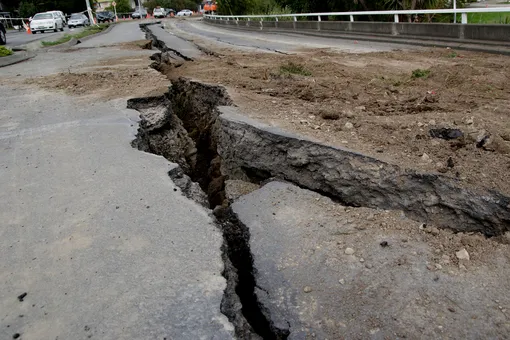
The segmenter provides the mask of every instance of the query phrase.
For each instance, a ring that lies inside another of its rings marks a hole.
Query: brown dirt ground
[[[226,86],[235,102],[248,116],[330,145],[348,148],[406,168],[436,172],[455,178],[468,186],[481,186],[510,194],[510,114],[510,58],[505,56],[440,49],[353,54],[321,49],[307,50],[297,55],[286,55],[267,53],[252,53],[218,49],[215,56],[208,56],[196,61],[167,67],[165,73],[169,79],[182,76]],[[82,95],[108,99],[159,94],[167,90],[168,81],[155,70],[147,69],[148,59],[140,56],[104,60],[73,73],[66,72],[46,77],[31,79],[30,83],[46,88],[62,90],[73,95]],[[456,128],[463,131],[465,137],[449,141],[431,137],[428,130],[432,128]],[[303,66],[311,75],[281,74],[280,67],[291,62]],[[414,79],[411,72],[418,69],[431,71],[427,77]],[[139,41],[120,47],[140,49]],[[489,137],[483,147],[477,147],[477,142],[485,136]]]
[[[331,145],[349,148],[403,167],[427,171],[436,171],[455,178],[468,185],[482,186],[510,194],[510,108],[510,58],[506,56],[438,49],[414,51],[401,51],[359,54],[338,53],[327,50],[305,51],[299,55],[242,53],[222,50],[219,57],[210,56],[199,61],[189,62],[177,68],[168,67],[166,73],[169,78],[182,76],[226,86],[236,103],[248,116]],[[447,127],[461,129],[466,137],[450,141],[429,137],[430,127]],[[280,66],[289,62],[301,65],[310,72],[310,76],[281,74]],[[414,79],[411,72],[418,69],[430,70],[429,77]],[[477,142],[484,136],[490,136],[484,147],[476,147]]]
[[[149,57],[139,56],[124,57],[105,59],[101,60],[96,63],[75,70],[42,77],[32,78],[25,81],[28,84],[35,85],[47,89],[54,89],[61,90],[72,95],[89,97],[92,100],[102,99],[107,100],[118,98],[133,97],[139,97],[162,94],[168,90],[169,82],[167,78],[160,73],[152,69],[147,67],[151,62]],[[141,49],[144,41],[137,41],[127,44],[122,44],[119,48],[126,49]],[[64,53],[79,53],[79,51],[73,50],[69,50]]]

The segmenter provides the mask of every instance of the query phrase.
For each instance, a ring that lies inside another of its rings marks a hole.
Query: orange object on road
[[[27,25],[23,20],[22,22],[27,34],[31,34],[32,33],[30,27],[30,21]]]
[[[203,7],[204,13],[209,14],[216,11],[217,9],[217,5],[215,1],[206,1]]]

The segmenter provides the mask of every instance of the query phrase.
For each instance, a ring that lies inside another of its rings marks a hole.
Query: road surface
[[[214,26],[195,19],[187,19],[175,20],[171,19],[163,22],[168,31],[191,39],[200,39],[208,44],[222,45],[224,47],[230,47],[249,50],[290,53],[302,51],[307,48],[324,48],[341,51],[355,53],[362,53],[382,51],[389,51],[403,48],[402,44],[393,44],[385,42],[357,41],[355,40],[321,37],[316,37],[287,33],[261,33],[253,31],[238,31]],[[417,47],[406,46],[406,49]]]
[[[76,28],[70,29],[67,27],[65,27],[63,32],[49,32],[33,34],[27,34],[26,32],[12,31],[7,32],[7,47],[16,47],[40,40],[49,41],[53,41],[58,39],[65,34],[71,34],[79,32],[84,28]]]
[[[136,131],[137,112],[125,109],[127,97],[114,101],[80,99],[61,93],[49,92],[30,85],[31,77],[63,72],[80,72],[80,65],[99,62],[113,58],[143,58],[147,67],[152,51],[108,47],[67,52],[43,52],[30,61],[3,68],[0,89],[0,193],[2,203],[0,237],[0,339],[10,339],[20,334],[22,339],[195,339],[204,338],[227,339],[232,337],[233,328],[220,310],[225,284],[221,254],[222,235],[205,209],[182,195],[166,173],[176,165],[160,157],[138,151],[129,145]],[[132,40],[140,39],[138,23],[119,25],[106,35],[111,43],[125,41],[125,29],[134,33]],[[103,35],[88,41],[92,44],[105,42]]]

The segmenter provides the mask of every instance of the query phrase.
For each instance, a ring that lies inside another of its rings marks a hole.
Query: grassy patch
[[[457,52],[453,51],[446,56],[449,58],[456,58],[458,56]]]
[[[12,50],[9,49],[3,46],[0,46],[0,57],[3,57],[8,56],[13,54]]]
[[[483,24],[510,24],[510,10],[509,12],[495,13],[468,13],[468,23]],[[460,13],[457,17],[457,22],[461,23],[461,16]]]
[[[70,39],[71,41],[72,36],[68,34],[65,34],[64,36],[59,39],[55,41],[43,41],[41,42],[43,46],[52,46],[57,45],[68,42]]]
[[[59,39],[55,41],[42,41],[42,45],[45,46],[53,46],[68,42],[69,41],[73,38],[78,39],[84,38],[84,37],[98,33],[104,30],[108,27],[109,27],[109,24],[100,24],[97,26],[90,26],[86,28],[82,31],[78,33],[74,34],[66,34],[62,37]]]
[[[415,79],[422,78],[426,79],[429,75],[430,74],[430,70],[416,69],[417,70],[413,70],[412,73],[411,78]]]
[[[285,75],[296,74],[294,75],[310,76],[313,74],[305,68],[304,65],[298,64],[291,62],[287,62],[289,63],[280,66],[280,74]]]

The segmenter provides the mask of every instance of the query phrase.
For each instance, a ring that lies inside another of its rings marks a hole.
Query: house
[[[95,2],[94,5],[95,10],[98,11],[103,10],[111,6],[112,0],[102,0]],[[129,0],[131,8],[134,9],[137,7],[138,7],[139,1],[140,1],[143,7],[144,0]]]

